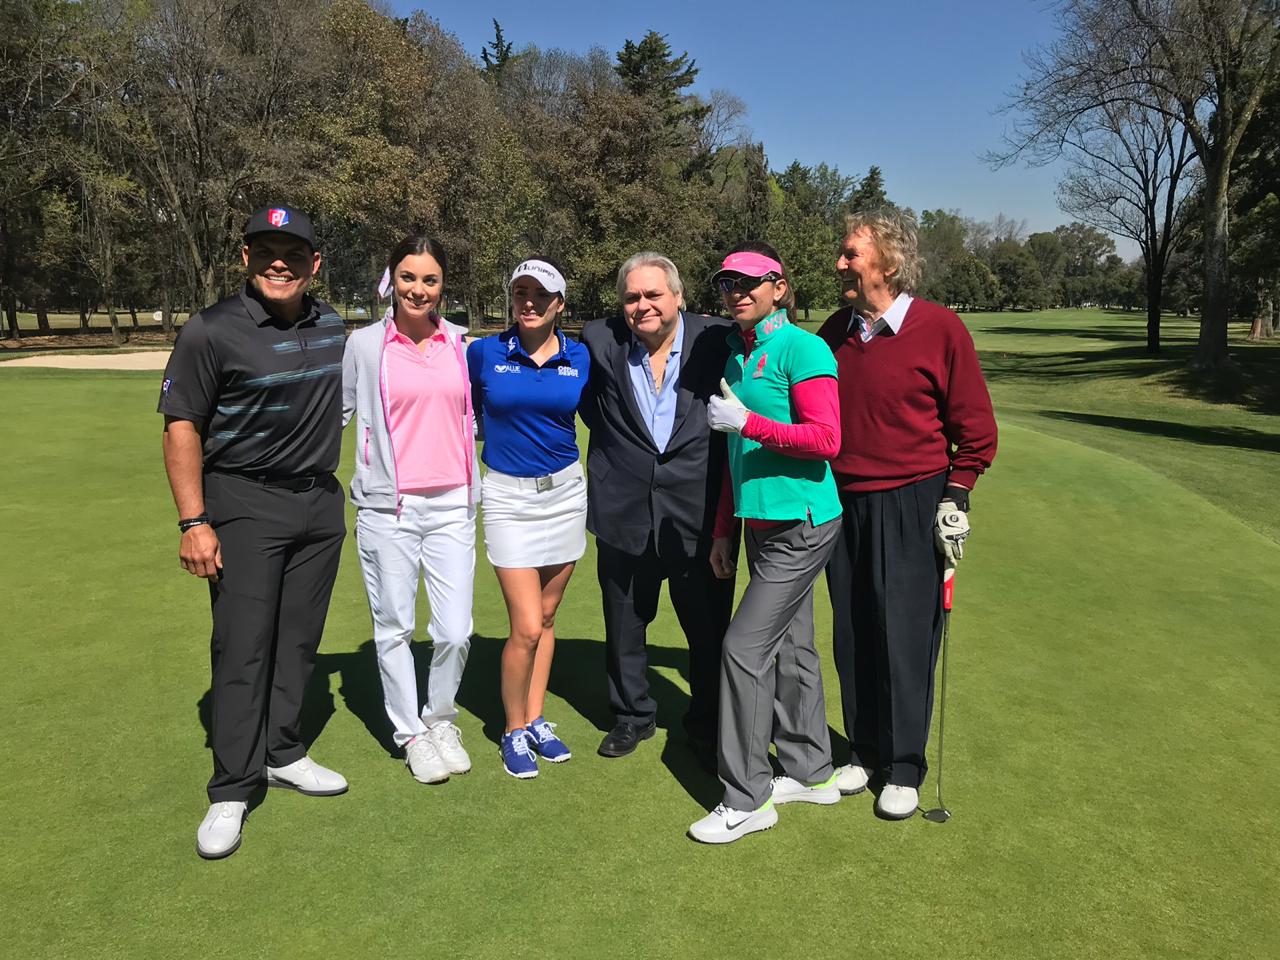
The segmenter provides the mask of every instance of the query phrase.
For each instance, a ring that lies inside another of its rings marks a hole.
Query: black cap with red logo
[[[255,236],[268,233],[278,233],[297,237],[308,243],[313,250],[318,249],[311,219],[307,214],[293,208],[282,205],[271,205],[260,209],[253,213],[246,224],[243,236],[246,244]]]

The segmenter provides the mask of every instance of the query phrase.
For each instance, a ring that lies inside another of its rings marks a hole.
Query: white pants
[[[435,722],[456,720],[458,712],[454,702],[470,646],[475,556],[475,507],[470,504],[467,487],[426,495],[403,494],[399,517],[394,510],[358,509],[356,521],[357,545],[372,616],[376,651],[383,685],[385,708],[394,729],[395,744],[402,746]],[[426,703],[420,711],[415,668],[410,645],[414,633],[417,590],[420,576],[424,577],[432,616],[427,629],[433,648]]]

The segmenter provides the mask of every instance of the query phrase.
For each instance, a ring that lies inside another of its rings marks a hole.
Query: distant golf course
[[[828,807],[787,805],[774,829],[720,849],[696,845],[683,832],[720,794],[677,735],[687,689],[682,638],[664,599],[650,658],[660,731],[628,759],[602,760],[594,750],[610,723],[593,547],[579,565],[557,622],[558,647],[547,710],[575,757],[524,783],[504,775],[496,751],[503,720],[496,678],[507,619],[495,578],[479,551],[473,648],[459,699],[473,772],[436,788],[417,784],[392,755],[354,543],[349,537],[306,710],[316,759],[349,777],[349,794],[321,800],[275,790],[247,819],[242,850],[225,862],[201,862],[193,844],[205,807],[209,612],[205,587],[179,569],[174,511],[160,460],[159,373],[0,368],[0,443],[6,467],[0,522],[3,764],[0,884],[6,956],[88,958],[334,957],[589,958],[1244,958],[1276,956],[1280,930],[1280,532],[1280,344],[1231,344],[1245,387],[1237,405],[1206,399],[1185,375],[1196,321],[1165,318],[1166,355],[1148,358],[1141,315],[1069,310],[968,315],[1002,428],[998,458],[973,495],[972,536],[957,575],[948,696],[945,777],[950,823],[878,821],[867,793]],[[837,763],[847,758],[830,643],[830,609],[820,586],[815,616]],[[932,775],[921,791],[922,807],[934,805]]]

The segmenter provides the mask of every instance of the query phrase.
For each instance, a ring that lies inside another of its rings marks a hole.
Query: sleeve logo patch
[[[173,382],[172,378],[165,378],[162,383],[162,393],[167,394],[171,387]]]

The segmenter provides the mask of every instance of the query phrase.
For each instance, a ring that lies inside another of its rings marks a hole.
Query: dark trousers
[[[826,573],[833,610],[833,647],[840,683],[845,727],[852,749],[852,762],[883,774],[888,783],[919,788],[927,769],[925,753],[933,704],[935,668],[942,630],[941,582],[942,560],[935,548],[933,534],[936,508],[945,489],[945,473],[892,490],[862,493],[842,492],[842,530]]]
[[[645,552],[639,556],[625,553],[597,539],[598,574],[602,593],[610,703],[618,721],[642,725],[655,718],[657,704],[648,692],[646,630],[656,616],[661,584],[666,579],[672,605],[689,646],[690,704],[683,723],[688,736],[711,744],[716,742],[722,643],[732,612],[734,581],[716,579],[706,556],[662,557],[657,553],[652,537]]]
[[[298,729],[302,702],[320,640],[345,534],[344,502],[340,484],[331,476],[310,490],[296,492],[226,475],[205,475],[205,505],[220,540],[223,566],[221,581],[210,584],[213,626],[211,645],[211,742],[215,766],[207,791],[211,802],[246,800],[264,778],[266,765],[284,766],[307,754]]]

